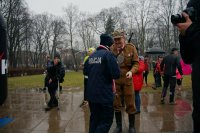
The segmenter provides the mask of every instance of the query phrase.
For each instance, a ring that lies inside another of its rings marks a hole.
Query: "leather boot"
[[[135,125],[135,114],[130,114],[128,115],[129,121],[129,133],[136,133],[134,125]]]
[[[121,112],[115,112],[115,117],[117,126],[114,131],[113,133],[122,133],[122,116]]]

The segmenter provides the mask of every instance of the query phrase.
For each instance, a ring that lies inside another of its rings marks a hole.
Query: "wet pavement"
[[[42,92],[37,89],[19,89],[15,91],[10,91],[6,103],[2,106],[0,106],[0,118],[6,116],[14,119],[12,122],[6,125],[2,128],[0,128],[0,133],[88,133],[89,117],[89,110],[87,107],[83,108],[79,107],[83,97],[83,91],[80,91],[80,88],[67,88],[69,89],[64,89],[60,97],[60,110],[54,109],[48,112],[44,112],[45,100],[49,97]],[[168,97],[166,99],[166,104],[161,106],[160,101],[160,93],[142,93],[141,96],[142,100],[141,113],[136,115],[136,122],[135,126],[138,133],[192,133],[192,116],[191,118],[192,110],[192,97],[191,92],[182,91],[180,96],[176,96],[176,105],[169,105],[167,101]],[[128,116],[124,111],[123,116],[123,133],[128,133]],[[109,132],[112,133],[116,125],[113,119],[113,124]]]

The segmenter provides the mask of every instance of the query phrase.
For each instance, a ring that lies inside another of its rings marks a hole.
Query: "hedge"
[[[32,75],[43,74],[45,70],[42,68],[9,68],[8,71],[8,76],[10,77],[23,76],[28,75]]]

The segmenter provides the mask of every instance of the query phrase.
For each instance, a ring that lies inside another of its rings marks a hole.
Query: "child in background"
[[[132,79],[133,81],[133,85],[135,92],[135,103],[137,111],[136,114],[139,113],[140,113],[140,106],[141,102],[140,97],[140,92],[142,88],[143,84],[143,72],[145,68],[144,59],[144,57],[143,56],[139,56],[139,66],[138,70],[136,74],[134,74]]]

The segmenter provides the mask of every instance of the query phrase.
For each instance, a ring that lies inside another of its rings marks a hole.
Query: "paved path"
[[[61,95],[61,99],[60,110],[54,109],[48,112],[43,111],[45,100],[45,94],[36,89],[27,90],[25,89],[19,89],[16,91],[10,91],[6,103],[0,107],[0,117],[8,116],[15,119],[13,121],[2,128],[0,128],[0,133],[88,133],[89,117],[89,110],[87,107],[83,109],[79,107],[82,100],[83,95],[79,88],[67,88]],[[160,104],[160,93],[141,93],[142,100],[141,113],[136,115],[136,126],[137,133],[192,133],[192,119],[191,115],[192,111],[191,100],[192,98],[191,93],[182,91],[181,96],[177,96],[176,99],[177,105],[169,105],[167,102],[164,106]],[[127,133],[128,129],[128,118],[126,113],[123,113],[123,133]],[[110,132],[112,133],[116,125],[114,119]]]

